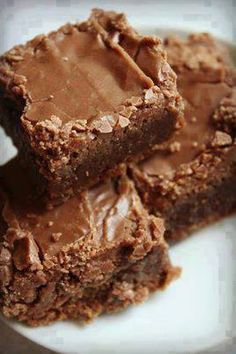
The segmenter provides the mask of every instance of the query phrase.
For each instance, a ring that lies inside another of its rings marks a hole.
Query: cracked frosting
[[[87,30],[88,26],[93,26],[94,22],[101,28],[103,28],[107,33],[112,43],[118,43],[130,56],[146,75],[150,77],[156,85],[164,90],[175,89],[176,85],[176,76],[174,72],[167,61],[167,56],[164,50],[160,39],[155,36],[141,36],[130,26],[124,14],[111,11],[106,11],[99,9],[94,9],[88,21],[80,25],[80,30]]]
[[[1,123],[19,149],[24,165],[30,165],[41,194],[53,205],[57,205],[84,190],[109,177],[120,175],[124,163],[143,159],[151,154],[154,146],[167,140],[182,123],[183,108],[182,99],[176,88],[176,76],[166,61],[166,54],[157,38],[138,36],[134,31],[130,34],[137,43],[135,58],[124,49],[105,27],[101,25],[100,20],[93,16],[85,23],[65,26],[46,36],[40,35],[24,45],[15,47],[0,57],[0,89],[1,97],[0,104],[4,113],[0,117]],[[138,63],[142,57],[152,72],[144,72]],[[152,76],[158,74],[154,84]],[[149,56],[145,54],[150,54],[151,62],[146,62]]]
[[[100,185],[69,200],[61,206],[46,210],[41,200],[36,198],[34,184],[25,170],[20,167],[18,158],[0,168],[0,301],[0,309],[4,316],[22,321],[32,326],[44,325],[59,320],[91,321],[95,317],[104,312],[115,312],[142,301],[152,292],[158,289],[163,289],[180,274],[180,269],[172,266],[168,256],[168,247],[163,237],[164,231],[163,220],[148,214],[142,205],[133,184],[126,176]]]
[[[144,204],[150,212],[164,218],[166,230],[165,237],[168,242],[175,242],[189,236],[192,231],[230,214],[235,211],[236,203],[236,150],[234,128],[234,117],[235,105],[233,92],[235,88],[235,70],[230,62],[228,48],[220,45],[209,34],[195,34],[190,36],[185,40],[177,38],[169,38],[164,41],[170,63],[178,75],[177,85],[185,101],[185,111],[184,115],[186,123],[182,130],[177,131],[167,143],[160,145],[152,157],[141,163],[131,166],[130,172]]]
[[[3,218],[9,229],[17,231],[15,237],[20,239],[29,233],[30,235],[27,239],[27,245],[22,246],[23,249],[30,248],[30,243],[34,240],[43,255],[52,256],[57,254],[64,248],[74,244],[77,241],[82,244],[86,242],[92,247],[102,249],[108,248],[112,245],[119,244],[133,238],[136,231],[137,224],[136,220],[143,218],[143,213],[146,215],[142,208],[141,204],[132,184],[126,177],[121,178],[116,182],[109,181],[85,192],[78,196],[72,198],[65,203],[53,209],[46,210],[43,203],[35,197],[32,193],[34,186],[31,181],[26,175],[26,171],[20,167],[17,159],[13,160],[0,170],[0,178],[3,189],[7,195],[6,202],[3,209]],[[147,232],[144,236],[147,244],[152,240],[151,232],[147,227]],[[162,220],[157,220],[160,232],[163,228]],[[146,247],[141,244],[137,248],[137,253],[142,253],[142,247]],[[17,186],[15,183],[17,178]]]
[[[6,62],[6,67],[2,74],[15,95],[22,95],[26,102],[26,106],[24,110],[24,117],[32,121],[43,121],[49,119],[53,116],[57,116],[64,123],[77,120],[87,122],[103,112],[113,112],[129,98],[141,95],[144,90],[154,86],[153,81],[142,72],[121,47],[110,42],[103,33],[96,32],[81,32],[76,25],[66,25],[56,32],[53,32],[47,36],[42,35],[29,42],[24,46],[18,46],[9,51],[3,58]]]
[[[190,162],[208,147],[211,142],[215,139],[216,129],[213,118],[223,121],[222,116],[226,116],[226,108],[224,111],[224,102],[228,102],[229,120],[233,121],[234,111],[232,99],[228,98],[232,96],[232,82],[234,82],[236,75],[234,70],[228,64],[230,61],[226,49],[218,44],[213,38],[206,34],[196,34],[190,36],[185,42],[177,38],[170,38],[165,40],[165,45],[168,55],[168,59],[178,76],[178,88],[185,101],[185,111],[184,115],[186,123],[183,129],[176,132],[169,142],[163,145],[157,153],[151,158],[140,164],[140,169],[149,175],[158,175],[167,174],[171,176],[179,166]],[[220,113],[216,116],[215,112],[223,99],[223,105],[221,109],[225,113],[220,116]]]

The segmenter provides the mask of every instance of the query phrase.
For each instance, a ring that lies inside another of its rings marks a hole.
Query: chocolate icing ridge
[[[65,247],[67,248],[76,243],[83,244],[85,239],[87,244],[92,248],[97,249],[111,247],[131,239],[134,231],[137,226],[135,221],[138,215],[143,219],[143,209],[132,182],[125,176],[118,178],[117,181],[108,181],[97,186],[72,198],[65,203],[57,207],[47,210],[39,199],[35,198],[33,191],[33,186],[27,176],[24,169],[19,167],[19,161],[14,159],[0,169],[0,177],[2,188],[8,197],[4,208],[3,217],[9,228],[15,230],[17,239],[28,233],[32,235],[33,241],[30,241],[29,248],[34,240],[36,243],[43,255],[52,256],[57,254]],[[152,237],[151,232],[144,237]],[[160,227],[163,222],[159,219]],[[14,183],[17,177],[17,185]]]

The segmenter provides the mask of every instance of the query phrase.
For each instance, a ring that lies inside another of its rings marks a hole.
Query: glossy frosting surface
[[[135,222],[135,217],[141,214],[142,208],[132,183],[125,177],[119,179],[117,183],[109,181],[85,192],[78,196],[72,198],[65,203],[48,211],[39,200],[35,199],[32,192],[33,186],[30,181],[26,176],[26,172],[20,168],[17,160],[13,160],[0,169],[0,176],[1,184],[8,197],[3,212],[3,216],[9,227],[21,230],[25,232],[29,231],[33,236],[42,252],[51,255],[58,253],[63,247],[69,245],[78,240],[89,239],[97,247],[109,247],[109,244],[119,242],[132,234]],[[17,175],[17,186],[15,183]]]
[[[222,99],[230,95],[232,88],[228,83],[226,79],[227,71],[227,66],[224,61],[229,62],[228,54],[225,49],[218,44],[214,39],[207,35],[203,34],[190,36],[186,41],[176,38],[167,39],[165,45],[170,63],[177,74],[177,83],[179,91],[185,101],[185,112],[184,116],[186,121],[184,128],[176,132],[170,141],[161,147],[157,153],[151,158],[140,164],[140,169],[149,175],[166,174],[171,176],[178,167],[182,164],[190,162],[204,150],[214,137],[216,130],[212,117],[213,114]]]
[[[127,99],[142,94],[143,90],[149,88],[153,85],[152,80],[145,75],[121,47],[106,39],[103,34],[96,32],[80,32],[77,26],[67,25],[57,31],[45,36],[40,36],[23,46],[19,46],[7,53],[6,57],[14,74],[19,75],[24,93],[28,100],[28,106],[24,113],[29,120],[39,121],[50,119],[52,115],[59,117],[62,122],[77,120],[87,120],[102,112],[112,111]]]

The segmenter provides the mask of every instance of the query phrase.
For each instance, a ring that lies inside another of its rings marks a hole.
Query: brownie
[[[121,174],[123,162],[137,161],[151,153],[154,146],[166,140],[182,122],[182,101],[176,89],[176,76],[166,61],[166,54],[157,38],[150,38],[147,44],[156,54],[160,80],[154,84],[152,78],[145,74],[126,51],[108,33],[94,18],[86,24],[65,25],[57,31],[46,36],[40,35],[24,45],[17,46],[0,57],[0,104],[1,110],[0,121],[7,132],[13,139],[20,151],[23,162],[31,166],[32,174],[40,187],[40,192],[47,195],[55,205],[94,185],[99,181],[111,176]]]
[[[186,126],[180,131],[176,132],[169,142],[161,145],[155,155],[139,164],[131,166],[131,173],[143,201],[151,213],[166,219],[166,240],[171,241],[177,241],[189,235],[191,231],[231,213],[236,210],[236,152],[235,135],[236,99],[235,92],[236,74],[231,62],[229,53],[226,47],[207,34],[194,34],[183,40],[176,38],[167,38],[165,42],[169,63],[178,75],[178,88],[185,101],[185,116]]]
[[[103,312],[115,312],[142,301],[153,291],[164,288],[169,282],[179,274],[179,269],[172,266],[168,256],[168,247],[163,238],[164,224],[162,219],[149,215],[142,205],[132,182],[125,176],[109,181],[71,198],[65,203],[50,210],[45,209],[43,201],[37,199],[34,193],[34,185],[23,168],[19,166],[19,161],[14,159],[0,169],[1,186],[0,257],[0,309],[7,318],[15,318],[32,326],[47,324],[56,320],[73,319],[80,321],[88,321]]]
[[[144,36],[139,34],[128,22],[125,14],[112,11],[105,11],[101,9],[93,9],[89,18],[86,22],[80,24],[79,27],[81,31],[85,31],[89,28],[93,28],[95,22],[97,27],[106,32],[109,39],[122,47],[129,55],[146,75],[151,78],[156,85],[166,90],[173,90],[176,84],[174,76],[170,78],[169,69],[169,65],[166,65],[167,58],[160,41],[156,36]]]

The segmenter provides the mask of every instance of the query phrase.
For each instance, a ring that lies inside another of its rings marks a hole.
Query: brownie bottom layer
[[[191,198],[179,201],[165,216],[167,229],[164,237],[169,241],[178,241],[187,237],[194,231],[208,225],[236,212],[236,174],[231,176],[217,185],[211,186],[204,192]]]
[[[68,280],[63,292],[59,291],[57,282],[52,281],[38,292],[38,298],[32,303],[17,303],[11,302],[10,297],[2,297],[1,302],[2,311],[7,318],[15,318],[32,326],[44,325],[59,320],[71,319],[81,322],[87,322],[91,320],[102,313],[112,313],[120,311],[132,304],[137,304],[145,300],[149,294],[158,289],[163,289],[175,278],[179,275],[180,269],[171,266],[167,254],[164,258],[160,254],[159,246],[156,246],[143,260],[134,264],[124,271],[122,271],[107,284],[102,285],[97,288],[87,288],[83,290],[78,288],[78,281],[75,279]]]

